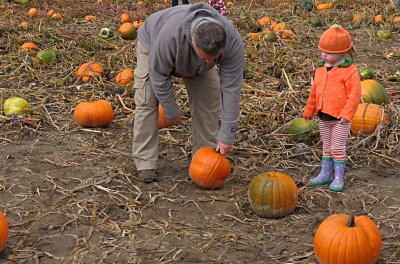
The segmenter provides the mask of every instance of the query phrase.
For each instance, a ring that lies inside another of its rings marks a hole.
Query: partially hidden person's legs
[[[216,137],[218,132],[218,128],[220,111],[220,79],[216,67],[215,67],[205,73],[191,78],[184,78],[183,80],[188,92],[189,105],[192,117],[192,137],[193,143],[192,154],[194,155],[197,150],[203,147],[216,147]]]
[[[310,183],[314,185],[320,185],[329,184],[333,181],[334,165],[331,148],[332,142],[332,129],[335,121],[328,121],[320,120],[319,124],[320,132],[323,144],[323,155],[322,159],[321,170],[319,174],[315,177],[309,180]]]
[[[350,130],[351,126],[351,122],[346,122],[340,125],[337,121],[333,128],[332,135],[332,152],[334,159],[334,181],[330,184],[329,189],[335,191],[339,192],[344,190],[344,179],[346,164],[346,156],[347,158],[346,149],[346,143]]]
[[[173,7],[178,5],[178,0],[172,0],[171,6]]]
[[[143,46],[137,41],[136,53],[137,57],[137,66],[134,73],[135,106],[136,104],[134,123],[133,136],[132,153],[134,162],[138,171],[139,177],[144,182],[152,182],[157,180],[156,170],[159,153],[159,140],[157,120],[158,120],[158,101],[155,96],[149,80],[148,61],[149,51],[145,50]]]
[[[183,0],[182,3],[185,4],[189,4],[189,0]]]

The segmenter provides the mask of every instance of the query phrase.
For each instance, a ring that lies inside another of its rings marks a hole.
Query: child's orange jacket
[[[323,61],[319,63],[315,75],[314,81],[307,103],[304,113],[304,117],[312,118],[314,114],[320,111],[337,118],[342,118],[351,121],[356,111],[361,99],[361,83],[358,68],[354,65],[353,65],[351,60],[346,60],[345,62],[333,68],[328,72]]]

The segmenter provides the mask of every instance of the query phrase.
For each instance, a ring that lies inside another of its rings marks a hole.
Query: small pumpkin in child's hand
[[[92,102],[82,102],[77,105],[74,111],[74,118],[77,124],[83,127],[102,127],[110,124],[113,119],[114,113],[111,105],[108,101],[104,100],[100,100]]]
[[[285,216],[291,213],[296,208],[298,201],[298,189],[293,179],[288,174],[277,172],[265,172],[267,173],[262,173],[252,179],[248,189],[248,196],[251,208],[255,213],[261,217],[272,218],[276,218]]]
[[[222,187],[225,181],[229,177],[231,170],[231,166],[229,160],[221,154],[216,152],[213,148],[209,147],[203,147],[196,151],[191,162],[189,169],[189,174],[191,178],[196,184],[205,189],[216,189]]]
[[[364,264],[373,264],[377,262],[380,256],[382,245],[382,236],[377,226],[371,219],[366,216],[357,216],[341,214],[336,214],[330,216],[323,221],[317,229],[314,238],[314,249],[317,260],[323,264],[353,264],[357,263]]]

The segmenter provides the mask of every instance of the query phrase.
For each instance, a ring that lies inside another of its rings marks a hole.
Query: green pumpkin
[[[110,38],[114,36],[114,34],[113,30],[112,30],[108,28],[102,28],[98,34],[99,37],[106,39]]]
[[[22,98],[16,97],[11,97],[4,102],[3,106],[3,110],[6,116],[7,115],[15,114],[18,115],[25,115],[30,112],[30,106],[29,102]]]
[[[240,18],[243,19],[250,19],[250,14],[249,13],[245,11],[241,11],[240,14]]]
[[[311,141],[314,137],[315,136],[319,135],[319,128],[317,123],[313,120],[308,120],[304,118],[300,117],[302,118],[297,118],[291,121],[286,130],[286,134],[290,134],[291,139],[297,142],[302,142],[306,143]]]
[[[309,20],[310,23],[312,27],[318,27],[322,26],[323,22],[319,17],[311,17]]]
[[[307,0],[303,0],[299,3],[299,7],[307,11],[311,11],[313,10],[315,6],[314,3],[311,2]]]
[[[371,69],[366,66],[361,66],[357,69],[359,70],[360,78],[363,80],[367,79],[371,79],[373,77],[373,73]]]
[[[277,35],[272,31],[269,32],[263,35],[263,40],[269,42],[276,42],[278,39]]]
[[[377,33],[378,37],[384,40],[387,40],[392,38],[392,33],[390,31],[381,30],[377,31]]]
[[[367,103],[371,103],[379,105],[386,104],[389,102],[388,94],[387,94],[386,90],[381,84],[374,80],[370,79],[366,80],[361,81],[361,97],[363,102]]]
[[[36,57],[42,61],[48,64],[51,63],[51,62],[56,56],[55,52],[51,50],[42,50],[37,53]]]

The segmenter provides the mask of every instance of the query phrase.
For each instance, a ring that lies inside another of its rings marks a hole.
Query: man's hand
[[[173,124],[171,125],[176,125],[183,124],[182,117],[184,117],[184,114],[181,110],[180,113],[173,119],[169,119],[169,121]]]
[[[225,155],[231,152],[232,152],[233,146],[234,145],[229,145],[218,141],[217,144],[216,151],[218,151],[223,155]]]

